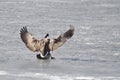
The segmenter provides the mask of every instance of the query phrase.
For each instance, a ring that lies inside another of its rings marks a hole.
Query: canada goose
[[[71,24],[70,26],[70,29],[65,32],[66,33],[61,34],[56,38],[49,39],[47,38],[49,35],[50,34],[46,34],[46,35],[43,39],[39,40],[38,40],[31,35],[28,31],[26,26],[22,28],[21,28],[20,32],[20,36],[22,40],[25,44],[27,48],[34,52],[41,52],[35,56],[39,59],[53,59],[55,58],[51,56],[50,51],[54,51],[55,50],[59,47],[63,45],[67,40],[68,39],[72,37],[74,33],[74,28]]]

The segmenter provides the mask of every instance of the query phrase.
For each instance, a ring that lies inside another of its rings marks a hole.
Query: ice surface
[[[0,0],[0,80],[120,80],[120,21],[120,1],[118,0]],[[44,60],[46,61],[36,59],[36,53],[31,52],[27,49],[22,41],[21,42],[19,31],[23,26],[27,26],[29,31],[38,39],[40,39],[44,37],[46,33],[49,33],[51,38],[69,29],[69,25],[75,25],[75,33],[73,37],[60,48],[55,51],[50,53],[57,59],[53,60]]]

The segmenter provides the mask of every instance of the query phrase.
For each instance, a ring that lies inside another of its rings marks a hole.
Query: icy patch
[[[99,80],[94,78],[94,77],[77,77],[74,79],[79,80]]]
[[[27,77],[38,78],[42,79],[40,78],[44,79],[57,80],[61,80],[59,76],[52,76],[47,74],[41,73],[35,73],[27,72],[25,73],[24,73],[16,75],[16,76],[21,77]]]
[[[0,71],[0,75],[6,75],[9,74],[5,71]]]
[[[84,44],[90,45],[94,45],[96,43],[87,42]]]
[[[115,7],[117,5],[111,4],[107,4],[109,3],[105,4],[101,4],[100,6],[105,7]]]
[[[120,56],[120,53],[114,53],[113,56]]]
[[[92,27],[88,26],[80,26],[81,29],[85,29],[88,30]]]
[[[20,3],[25,4],[27,2],[23,1],[19,1],[17,2],[13,1],[7,2],[9,1],[4,1],[0,2],[0,4],[4,4],[2,3],[9,4],[13,4]]]
[[[120,77],[88,77],[82,76],[84,77],[78,77],[71,79],[74,80],[119,80],[120,78]]]
[[[106,77],[102,77],[88,76],[72,76],[68,75],[70,76],[66,75],[62,75],[62,76],[57,75],[53,75],[42,73],[35,73],[31,72],[19,73],[14,74],[16,73],[10,73],[6,71],[0,71],[0,76],[8,76],[15,77],[17,80],[17,77],[28,78],[36,78],[41,79],[54,80],[114,80],[112,79],[119,80],[120,78],[120,77],[111,77],[113,76]]]

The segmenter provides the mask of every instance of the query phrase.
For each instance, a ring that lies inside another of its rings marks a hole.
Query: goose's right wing
[[[21,28],[20,32],[20,36],[22,40],[25,44],[28,49],[30,49],[30,50],[35,52],[36,50],[36,44],[37,40],[29,33],[26,27],[22,27],[24,28]]]
[[[50,39],[50,43],[49,45],[50,51],[51,51],[55,50],[64,44],[67,40],[68,39],[72,37],[74,33],[74,26],[70,25],[70,29],[68,30],[64,33],[60,35],[56,38],[52,39]]]

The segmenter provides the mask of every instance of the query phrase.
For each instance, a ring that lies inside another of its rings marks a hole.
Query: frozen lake
[[[0,0],[0,80],[120,80],[120,0]],[[73,37],[61,47],[55,51],[50,53],[57,59],[53,60],[36,60],[36,53],[31,52],[27,49],[22,41],[21,42],[19,31],[23,26],[27,26],[29,31],[38,39],[40,39],[44,37],[46,33],[49,33],[51,38],[69,29],[69,25],[75,25],[75,33]]]

